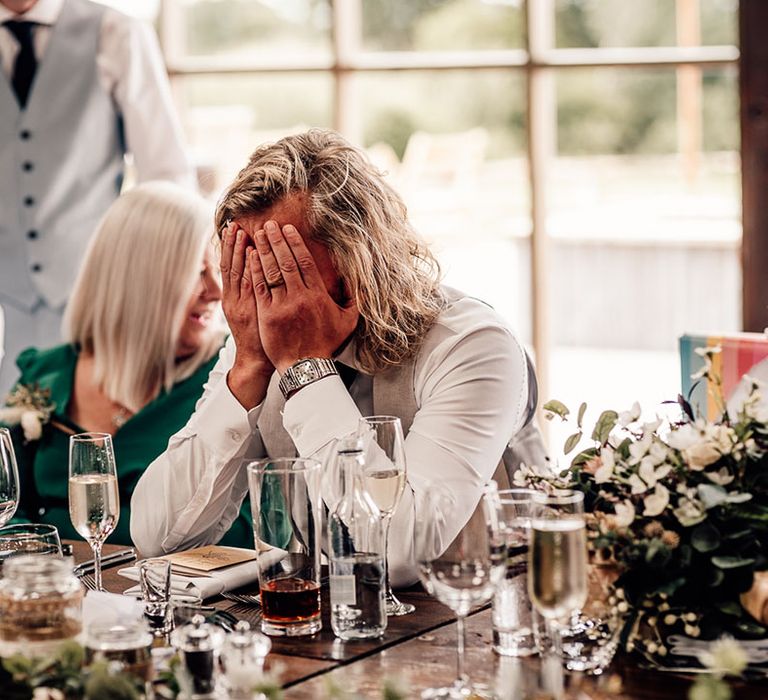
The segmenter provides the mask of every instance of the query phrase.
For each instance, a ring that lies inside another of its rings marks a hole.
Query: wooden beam
[[[743,234],[742,249],[743,282],[742,295],[743,329],[750,331],[761,331],[768,326],[768,43],[765,32],[768,25],[768,3],[764,0],[741,0],[739,8],[739,29],[741,49],[740,79]]]

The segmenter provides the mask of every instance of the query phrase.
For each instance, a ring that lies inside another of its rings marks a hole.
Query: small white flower
[[[735,477],[729,473],[727,468],[724,467],[715,472],[705,472],[705,476],[711,481],[717,485],[724,486],[732,482]]]
[[[646,496],[644,500],[644,508],[643,515],[652,517],[660,515],[666,508],[669,503],[670,497],[668,489],[664,485],[657,483],[653,494]]]
[[[635,508],[632,502],[626,499],[623,503],[616,503],[614,506],[616,517],[616,525],[619,527],[629,527],[633,522],[635,518],[636,512]]]
[[[679,500],[678,507],[673,512],[680,523],[685,527],[691,526],[703,521],[706,517],[706,508],[697,500],[692,498],[686,497]]]
[[[641,413],[641,406],[636,400],[629,411],[624,411],[619,413],[618,422],[621,427],[625,428],[629,425],[639,420]]]
[[[12,406],[8,406],[0,408],[0,421],[10,426],[17,425],[20,423],[22,414],[24,413],[26,409],[22,407]]]
[[[37,440],[42,436],[42,424],[40,414],[36,411],[25,410],[22,414],[20,420],[24,435],[26,440],[30,441]]]
[[[691,446],[682,451],[683,456],[690,469],[694,471],[701,471],[706,467],[716,462],[721,458],[722,454],[715,444],[707,442],[701,442]]]
[[[702,664],[716,673],[723,675],[739,676],[748,665],[748,655],[738,641],[730,637],[722,637],[711,644],[710,650],[699,654],[699,659]]]
[[[644,493],[648,490],[648,485],[636,474],[632,474],[628,481],[631,487],[631,492],[636,495]]]

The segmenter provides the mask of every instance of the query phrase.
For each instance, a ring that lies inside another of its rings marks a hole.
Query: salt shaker
[[[247,621],[240,621],[236,625],[234,630],[225,640],[221,655],[224,678],[230,698],[234,700],[250,700],[253,696],[253,688],[263,676],[264,663],[272,645],[271,640],[265,635],[252,629]]]
[[[195,615],[190,623],[175,630],[171,636],[171,642],[180,654],[182,665],[182,672],[179,681],[182,692],[180,696],[187,700],[210,700],[220,697],[217,686],[217,671],[218,657],[223,643],[224,633],[219,627],[206,623],[203,615]]]

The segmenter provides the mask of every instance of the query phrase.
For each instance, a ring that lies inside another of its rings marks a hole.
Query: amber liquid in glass
[[[320,613],[320,588],[317,583],[296,578],[286,578],[268,582],[261,587],[261,598],[263,617],[267,620],[278,623],[303,621],[318,617]]]

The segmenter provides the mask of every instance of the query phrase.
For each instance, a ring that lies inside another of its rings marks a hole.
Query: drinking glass
[[[145,682],[145,688],[150,688],[154,673],[151,654],[152,636],[147,629],[146,623],[140,619],[125,619],[119,622],[94,621],[87,627],[85,637],[85,661],[87,666],[97,661],[118,662],[127,672]]]
[[[427,591],[456,614],[458,639],[457,648],[457,678],[451,686],[423,690],[421,697],[431,699],[446,698],[488,697],[488,688],[471,683],[464,669],[465,619],[472,607],[486,603],[490,600],[505,571],[506,557],[501,521],[501,510],[494,482],[485,487],[481,500],[482,505],[459,531],[452,543],[445,549],[444,538],[446,533],[455,531],[455,499],[446,484],[434,484],[423,497],[422,510],[414,527],[414,545],[419,577]]]
[[[564,491],[551,494],[538,493],[535,497],[536,506],[531,522],[531,540],[529,554],[528,585],[532,603],[545,622],[546,632],[556,655],[562,656],[562,629],[585,604],[587,597],[587,556],[586,533],[583,505],[583,494],[579,492]]]
[[[170,607],[171,575],[171,562],[166,559],[158,558],[150,558],[139,563],[139,579],[144,607],[144,614],[151,632],[157,636],[167,635],[170,631],[173,620]]]
[[[0,527],[0,563],[12,556],[27,554],[36,554],[51,555],[62,558],[62,546],[57,528],[49,524],[40,524],[20,523]]]
[[[358,431],[363,440],[365,459],[363,482],[365,488],[380,510],[384,528],[385,596],[386,611],[388,616],[398,616],[412,613],[415,609],[413,605],[399,601],[393,593],[389,579],[388,564],[388,546],[391,518],[399,503],[405,487],[406,479],[406,460],[401,421],[397,416],[371,416],[361,418]]]
[[[260,594],[262,611],[262,631],[266,634],[276,636],[312,635],[322,628],[320,610],[321,536],[320,489],[321,464],[315,460],[303,458],[258,460],[247,464],[250,498],[256,547],[258,553]]]
[[[17,464],[10,432],[7,428],[0,428],[0,526],[5,525],[15,514],[19,500],[19,480]]]
[[[115,528],[119,518],[120,510],[118,486],[115,460],[111,436],[106,433],[83,433],[70,436],[69,467],[69,509],[71,521],[75,529],[90,545],[94,555],[94,574],[96,590],[103,591],[101,564],[101,552],[103,543]]]
[[[536,490],[517,488],[498,491],[502,513],[502,524],[506,553],[505,574],[494,595],[492,608],[493,650],[501,656],[526,656],[536,653],[536,644],[533,631],[532,606],[527,587],[528,551],[532,515],[535,505]]]

